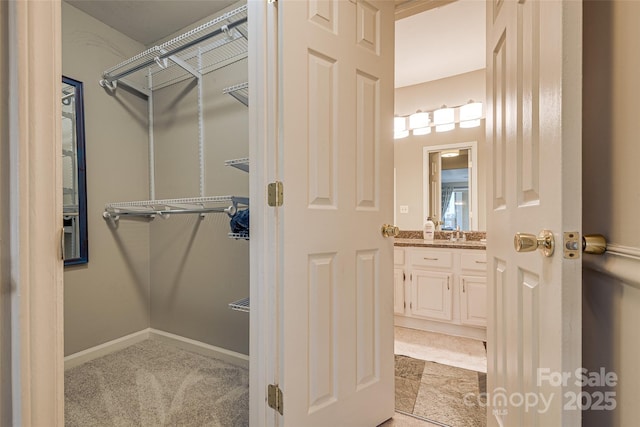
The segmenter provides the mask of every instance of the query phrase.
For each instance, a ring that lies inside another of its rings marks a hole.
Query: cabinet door
[[[439,320],[452,320],[452,273],[435,272],[425,270],[415,269],[412,271],[411,284],[411,298],[410,307],[411,315],[421,317]]]
[[[401,268],[394,268],[394,313],[400,315],[404,315],[405,301],[404,278],[404,270]]]
[[[486,282],[486,277],[476,276],[460,276],[460,303],[461,323],[466,325],[486,327],[486,301],[487,297]]]

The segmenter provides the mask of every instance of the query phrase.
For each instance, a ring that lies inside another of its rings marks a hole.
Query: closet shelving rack
[[[249,172],[249,158],[239,158],[241,159],[237,159],[229,160],[225,161],[225,166],[230,166],[241,170],[245,172]]]
[[[131,58],[103,72],[100,85],[110,91],[115,91],[119,82],[145,95],[148,100],[149,134],[149,186],[150,200],[107,203],[103,215],[105,219],[116,221],[122,216],[130,216],[167,217],[171,214],[222,212],[232,215],[236,210],[248,207],[249,201],[247,197],[233,196],[206,196],[204,173],[205,169],[204,140],[203,99],[202,77],[206,74],[246,58],[248,51],[248,38],[247,5],[235,9],[161,44],[154,46]],[[196,78],[198,86],[198,138],[200,177],[200,197],[179,198],[159,200],[155,200],[155,185],[153,119],[153,91],[190,78]],[[229,93],[241,102],[248,104],[248,83],[229,88]],[[229,233],[229,238],[248,238],[247,234]]]
[[[243,83],[226,88],[223,91],[224,94],[227,94],[233,97],[247,107],[249,104],[248,81]]]
[[[248,297],[228,304],[229,308],[233,310],[244,312],[249,312],[250,310],[250,298]]]
[[[203,197],[172,199],[140,201],[110,203],[106,204],[103,216],[107,219],[118,220],[120,216],[148,216],[153,217],[158,216],[168,218],[172,214],[196,213],[201,214],[212,212],[222,212],[232,215],[240,209],[248,207],[249,203],[249,199],[245,197],[233,196],[213,196],[209,197]]]
[[[152,47],[133,57],[126,60],[104,72],[100,84],[111,89],[115,88],[117,82],[132,74],[145,71],[150,78],[145,89],[158,89],[193,76],[202,75],[223,67],[246,57],[248,49],[247,5],[244,5],[161,44]]]

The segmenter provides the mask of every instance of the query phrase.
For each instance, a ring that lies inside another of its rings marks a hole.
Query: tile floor
[[[395,327],[395,353],[409,356],[415,358],[431,361],[486,373],[486,350],[482,341],[399,327]],[[400,413],[396,413],[393,418],[378,427],[428,427],[441,425],[428,422]]]

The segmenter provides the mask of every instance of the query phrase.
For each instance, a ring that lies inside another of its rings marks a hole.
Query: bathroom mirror
[[[87,217],[85,148],[83,102],[83,87],[82,82],[63,76],[61,100],[62,104],[62,148],[63,218],[64,234],[63,249],[64,265],[70,265],[83,264],[88,262]]]
[[[477,153],[476,142],[449,144],[441,146],[426,146],[423,150],[423,159],[424,217],[431,216],[438,230],[458,230],[469,231],[478,229],[477,164]]]

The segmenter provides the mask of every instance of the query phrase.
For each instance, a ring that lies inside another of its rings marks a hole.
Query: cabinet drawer
[[[486,272],[487,267],[486,252],[484,251],[478,251],[478,253],[465,253],[461,254],[461,269],[464,271],[471,271]]]
[[[397,265],[404,265],[405,261],[405,253],[404,249],[400,249],[394,248],[394,264]]]
[[[446,251],[421,251],[415,250],[411,256],[411,264],[415,266],[442,268],[451,268],[453,264],[453,253]]]

